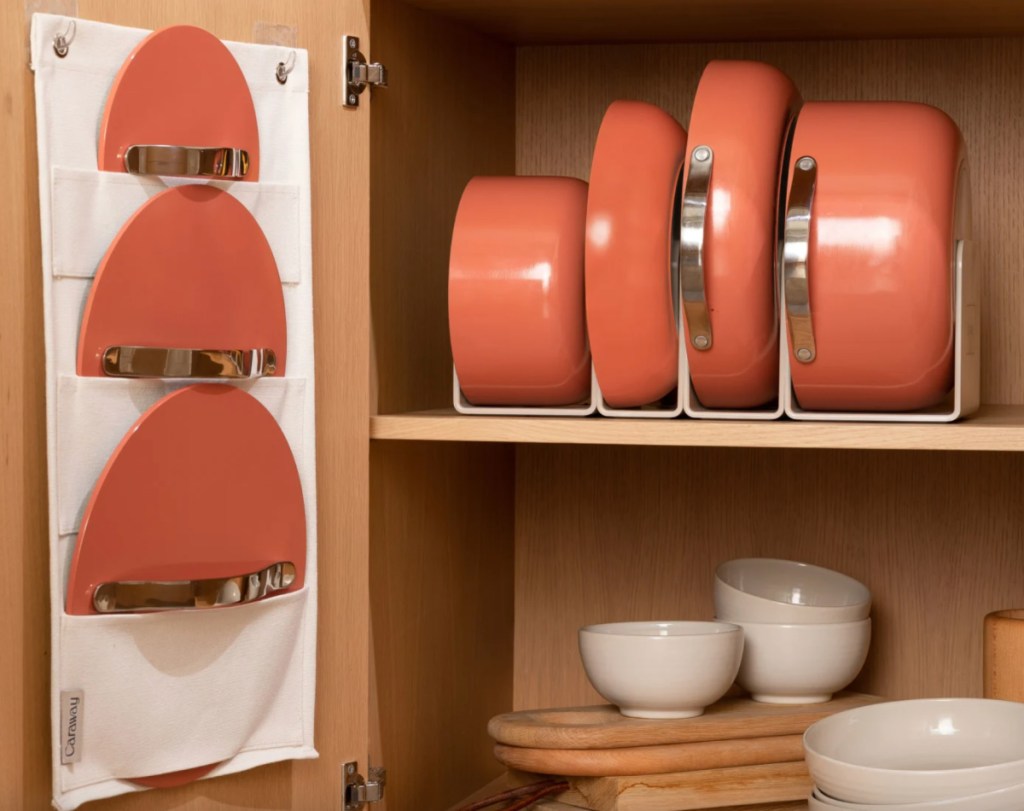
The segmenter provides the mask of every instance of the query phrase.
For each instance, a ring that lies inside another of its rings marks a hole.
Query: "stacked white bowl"
[[[1021,811],[1024,807],[1024,704],[986,699],[923,699],[876,704],[839,713],[812,725],[803,736],[808,770],[816,786],[808,805],[811,811]]]
[[[743,633],[737,625],[717,622],[673,621],[623,622],[586,626],[579,631],[580,654],[587,676],[596,690],[625,716],[653,719],[685,718],[697,716],[726,693],[736,678],[743,650]]]
[[[863,584],[843,574],[806,563],[766,558],[730,560],[717,568],[714,589],[716,619],[743,627],[744,651],[737,681],[757,701],[780,704],[804,704],[825,702],[855,679],[866,660],[871,638],[871,593]]]

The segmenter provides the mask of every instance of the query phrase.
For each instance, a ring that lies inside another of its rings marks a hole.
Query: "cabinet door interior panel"
[[[514,447],[460,444],[441,446],[434,443],[375,443],[372,448],[371,509],[371,605],[379,733],[372,749],[388,770],[387,798],[393,810],[446,808],[500,773],[487,732],[487,720],[512,706]]]
[[[515,173],[515,50],[460,25],[408,6],[398,0],[374,0],[374,58],[385,62],[396,81],[375,96],[371,107],[372,129],[371,265],[374,351],[378,370],[376,406],[379,414],[451,406],[452,361],[449,345],[447,311],[448,252],[455,214],[465,183],[474,175],[506,175]]]
[[[316,717],[317,760],[283,763],[179,788],[126,795],[103,803],[102,808],[123,811],[319,808],[337,807],[340,788],[339,763],[366,755],[368,734],[368,461],[369,295],[369,115],[352,115],[340,105],[338,66],[342,32],[359,34],[368,48],[369,3],[358,0],[325,3],[318,0],[152,0],[77,0],[78,17],[151,30],[174,24],[195,24],[228,41],[253,41],[257,23],[293,27],[296,46],[310,51],[310,147],[316,165],[312,185],[313,255],[317,357],[318,522],[321,572],[344,572],[344,587],[321,588]],[[46,460],[42,301],[33,78],[27,66],[27,9],[66,11],[69,5],[11,3],[0,8],[4,102],[0,128],[7,193],[0,203],[0,241],[9,253],[1,267],[0,328],[7,369],[0,377],[0,476],[0,512],[11,601],[0,639],[7,654],[0,677],[7,695],[15,697],[0,743],[0,808],[50,807],[49,741]],[[65,125],[95,127],[98,122],[75,122],[72,109]],[[325,224],[345,220],[344,238]]]
[[[48,606],[46,420],[43,353],[43,307],[35,145],[33,77],[26,67],[27,29],[22,3],[8,2],[0,5],[0,76],[3,82],[3,113],[0,117],[0,172],[4,178],[5,193],[0,199],[0,244],[5,246],[6,258],[0,265],[0,344],[7,359],[0,380],[0,524],[3,528],[0,559],[9,575],[5,590],[8,601],[0,631],[5,663],[0,668],[0,689],[10,698],[4,730],[0,735],[0,808],[48,808],[50,799],[49,664],[45,651],[49,646]]]
[[[712,581],[716,564],[730,558],[756,556],[791,558],[833,567],[863,581],[874,592],[874,637],[867,665],[851,689],[892,697],[982,694],[982,622],[987,611],[1024,605],[1024,588],[1019,575],[1024,563],[1024,460],[1017,455],[834,451],[605,448],[519,446],[517,453],[515,708],[519,709],[599,703],[579,664],[576,634],[581,625],[618,620],[712,618]]]
[[[555,174],[587,178],[592,147],[605,109],[614,99],[627,98],[657,103],[686,124],[702,68],[710,58],[761,59],[786,71],[807,100],[906,100],[932,104],[947,112],[962,128],[968,147],[974,198],[974,241],[972,257],[982,277],[982,402],[997,404],[1024,403],[1024,322],[1019,315],[1024,286],[1024,232],[1018,226],[1024,216],[1024,140],[1020,136],[1024,122],[1024,84],[1014,78],[1024,73],[1024,38],[647,45],[588,45],[568,47],[525,47],[518,50],[516,91],[517,171],[522,174]]]

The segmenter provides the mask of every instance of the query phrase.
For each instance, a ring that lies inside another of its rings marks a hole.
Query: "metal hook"
[[[285,61],[279,62],[276,67],[275,71],[275,75],[278,82],[283,85],[287,82],[288,76],[294,68],[296,60],[295,52],[291,51]]]
[[[56,55],[60,58],[64,58],[68,54],[70,45],[74,39],[76,31],[76,23],[74,19],[70,20],[67,28],[63,34],[56,34],[53,38],[53,48]]]

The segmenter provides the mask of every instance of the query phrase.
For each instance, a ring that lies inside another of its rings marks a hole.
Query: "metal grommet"
[[[74,39],[76,31],[76,23],[73,19],[69,21],[67,29],[61,34],[56,34],[53,38],[53,49],[56,55],[60,58],[65,58],[68,54],[70,45]]]
[[[289,75],[294,68],[296,60],[295,52],[291,51],[288,56],[284,61],[278,63],[275,70],[275,76],[278,82],[283,85],[287,82]]]

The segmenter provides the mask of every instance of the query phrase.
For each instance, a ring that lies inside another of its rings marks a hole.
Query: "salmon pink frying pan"
[[[85,307],[78,345],[77,372],[85,376],[250,377],[285,373],[287,334],[282,286],[272,251],[259,225],[246,208],[229,193],[203,184],[166,189],[146,202],[123,226],[101,261]]]
[[[604,401],[614,408],[638,407],[658,401],[676,388],[678,381],[678,337],[673,286],[674,214],[677,203],[680,175],[688,134],[674,118],[654,105],[635,101],[615,101],[607,109],[597,137],[591,169],[586,231],[586,301],[587,323],[596,376]]]
[[[590,356],[587,343],[584,310],[583,243],[587,185],[578,179],[553,177],[475,177],[467,184],[458,207],[451,244],[448,290],[450,338],[454,362],[463,396],[473,405],[520,406],[571,406],[586,399],[590,390]]]
[[[109,92],[100,131],[98,165],[100,171],[254,180],[259,178],[259,139],[256,115],[247,81],[233,56],[219,39],[199,27],[180,25],[159,30],[146,37],[126,59]]]
[[[297,468],[287,441],[271,414],[256,399],[229,385],[201,384],[186,387],[165,397],[144,413],[117,447],[100,476],[85,510],[69,571],[66,612],[78,615],[180,609],[232,610],[228,606],[302,588],[306,558],[306,527],[303,497]],[[167,787],[198,779],[216,764],[169,774],[133,779],[143,785]]]
[[[785,232],[784,277],[793,393],[801,409],[816,411],[910,411],[936,405],[944,400],[953,385],[955,261],[966,222],[958,214],[958,197],[967,195],[965,147],[957,125],[942,111],[922,104],[891,102],[817,102],[804,105],[794,131]]]
[[[719,60],[709,62],[701,77],[690,120],[687,165],[685,169],[680,262],[686,350],[693,389],[703,407],[717,409],[751,409],[777,400],[779,377],[779,340],[776,277],[780,176],[786,139],[800,103],[799,93],[788,77],[770,65],[756,62]]]

